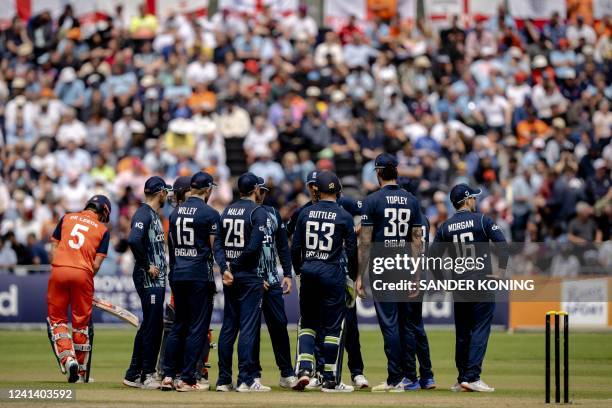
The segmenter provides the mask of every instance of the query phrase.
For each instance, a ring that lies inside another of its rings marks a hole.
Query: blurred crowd
[[[352,18],[336,31],[318,25],[303,4],[293,16],[276,16],[268,8],[252,16],[222,10],[208,17],[173,15],[160,21],[142,6],[137,17],[127,18],[121,8],[95,25],[82,26],[68,5],[57,20],[46,11],[23,22],[18,16],[0,35],[0,220],[0,271],[18,264],[46,264],[48,238],[61,214],[82,209],[88,196],[103,193],[113,200],[111,251],[105,267],[129,271],[131,259],[126,244],[130,217],[141,201],[144,182],[150,175],[159,174],[169,182],[204,168],[219,182],[210,204],[220,209],[233,200],[233,178],[248,169],[265,178],[270,187],[269,204],[278,207],[286,220],[307,198],[303,180],[312,169],[334,169],[341,177],[346,194],[358,199],[377,188],[372,159],[383,150],[398,155],[400,175],[419,198],[433,230],[452,213],[447,193],[452,185],[464,181],[484,189],[479,209],[493,217],[510,240],[533,242],[559,241],[577,243],[610,240],[612,215],[611,74],[611,16],[588,26],[580,16],[568,22],[554,14],[544,26],[529,20],[517,24],[501,6],[491,18],[464,23],[455,17],[442,29],[433,29],[422,19],[410,25],[395,18],[360,22]]]

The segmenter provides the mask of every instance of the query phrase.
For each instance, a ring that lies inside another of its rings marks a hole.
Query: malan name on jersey
[[[245,210],[245,208],[229,208],[227,211],[227,215],[234,216],[241,216],[244,214]]]

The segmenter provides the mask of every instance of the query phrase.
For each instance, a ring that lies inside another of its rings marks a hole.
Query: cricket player
[[[164,330],[157,369],[158,375],[163,379],[163,371],[165,350],[165,346],[175,320],[174,298],[172,295],[170,301],[166,306],[164,318]],[[198,360],[196,375],[198,382],[203,389],[210,389],[210,384],[208,379],[209,355],[212,338],[212,329],[209,329],[207,339],[204,343],[201,359]],[[172,195],[168,195],[168,202],[173,208],[185,202],[190,189],[191,180],[192,176],[178,176],[173,185]],[[214,276],[211,270],[208,283],[210,308],[207,310],[210,315],[209,320],[212,316],[214,301],[214,297],[217,291]],[[183,361],[181,352],[180,351],[175,354],[175,368],[179,372]]]
[[[261,194],[258,199],[258,204],[263,206],[268,214],[268,223],[263,242],[262,253],[259,264],[259,273],[264,280],[265,291],[263,295],[262,310],[271,340],[276,362],[280,372],[279,386],[283,388],[293,388],[297,383],[291,358],[289,336],[287,330],[288,323],[284,307],[283,295],[290,294],[292,287],[292,271],[291,258],[285,225],[281,219],[280,214],[274,207],[263,205],[266,193],[269,191],[262,178],[258,177]],[[255,375],[256,381],[260,380],[262,370],[259,358],[260,342],[259,334],[256,340],[254,355],[256,359]],[[277,256],[280,261],[283,272],[282,283],[279,279],[277,268]]]
[[[347,365],[349,369],[353,386],[357,389],[369,388],[369,383],[364,374],[364,365],[361,352],[356,303],[354,293],[351,297],[352,301],[348,302],[347,306],[344,335],[344,345],[347,352]],[[340,194],[337,199],[337,203],[353,217],[361,216],[361,212],[362,202]],[[347,269],[347,290],[355,292],[355,281],[349,277]],[[358,231],[360,226],[359,224],[356,229]],[[345,269],[346,267],[346,257],[345,259]]]
[[[411,310],[409,314],[410,319],[411,329],[414,335],[415,347],[415,353],[408,356],[411,360],[407,367],[416,368],[416,359],[418,359],[419,365],[419,384],[421,389],[430,390],[436,388],[431,360],[428,340],[423,321],[422,312],[423,293],[420,293],[418,298],[410,302],[410,306]],[[424,251],[427,252],[428,243],[430,238],[429,231],[430,224],[425,214],[421,210],[422,232],[422,240],[424,244]],[[406,177],[398,177],[398,185],[414,196],[414,181]],[[416,370],[408,373],[408,378],[416,378]]]
[[[160,378],[163,378],[163,374],[164,358],[167,340],[175,320],[174,300],[172,294],[170,300],[166,305],[164,315],[164,328],[157,367],[157,371]],[[185,202],[187,198],[187,194],[190,190],[191,176],[179,176],[174,182],[172,188],[172,194],[168,194],[168,203],[171,207],[175,208],[179,205]],[[178,356],[176,360],[180,360]]]
[[[165,294],[167,268],[165,235],[158,211],[165,204],[168,193],[173,188],[166,184],[162,178],[155,176],[146,180],[144,190],[145,200],[132,217],[130,234],[127,240],[135,260],[133,278],[136,290],[140,298],[143,312],[143,319],[135,337],[133,351],[130,365],[124,377],[123,384],[131,387],[147,389],[159,389],[161,385],[154,375],[161,342],[163,327],[163,309]]]
[[[51,274],[49,279],[47,300],[48,312],[47,322],[49,340],[62,372],[67,375],[69,383],[89,381],[90,361],[93,339],[93,328],[91,322],[92,306],[94,291],[94,278],[107,254],[109,243],[109,232],[104,224],[108,222],[111,211],[111,203],[105,195],[96,195],[88,200],[82,212],[68,213],[61,218],[52,235]],[[69,307],[71,311],[72,335],[68,327],[68,311]]]
[[[455,360],[458,371],[457,383],[450,389],[457,392],[462,391],[493,392],[494,389],[481,380],[482,365],[485,355],[495,307],[494,297],[485,293],[481,293],[482,301],[474,302],[462,302],[455,299],[454,310],[456,337]],[[476,197],[481,194],[481,190],[472,188],[466,184],[458,184],[451,189],[450,199],[457,212],[439,227],[436,233],[430,256],[443,256],[443,249],[436,243],[465,243],[474,242],[478,243],[495,242],[505,244],[506,240],[500,229],[491,218],[480,213],[476,212]],[[491,255],[480,252],[486,250],[480,246],[475,246],[473,256],[483,257],[485,266],[482,274],[491,274]],[[508,258],[507,254],[502,253],[498,260],[500,269],[505,269]]]
[[[357,311],[355,302],[351,302],[347,310],[344,333],[344,345],[346,349],[348,359],[347,364],[350,372],[353,385],[356,389],[361,389],[369,387],[369,383],[367,379],[364,375],[364,365],[361,351],[357,319]],[[287,226],[287,231],[290,239],[293,235],[298,217],[301,212],[318,201],[318,193],[315,186],[316,181],[317,171],[311,171],[306,178],[306,185],[310,194],[311,200],[294,212]],[[321,374],[324,364],[324,359],[322,351],[323,347],[323,337],[320,330],[316,338],[315,356],[317,369],[310,382],[305,389],[310,390],[320,389],[322,385],[323,381]],[[361,216],[361,202],[353,199],[347,196],[338,195],[337,203],[353,216]],[[354,290],[354,281],[347,276],[347,290]],[[345,258],[343,262],[346,267]]]
[[[415,197],[397,185],[398,174],[396,157],[384,152],[375,159],[375,168],[381,189],[367,196],[363,203],[359,250],[361,273],[357,280],[357,292],[364,297],[363,276],[368,270],[371,251],[383,248],[395,248],[399,251],[408,251],[413,254],[421,254],[422,246],[422,225],[419,205]],[[372,392],[399,392],[419,389],[417,378],[406,378],[415,372],[414,361],[415,346],[414,335],[411,329],[411,302],[381,302],[374,300],[375,307],[384,342],[384,348],[387,359],[387,380],[378,386],[373,387]],[[374,242],[379,248],[371,246]]]
[[[307,386],[314,373],[315,360],[314,355],[317,331],[321,330],[324,335],[323,354],[324,358],[323,383],[321,390],[325,392],[352,392],[354,388],[341,382],[341,366],[338,362],[343,351],[340,346],[346,311],[346,272],[341,259],[346,256],[349,274],[353,279],[356,274],[356,236],[352,217],[336,203],[337,195],[341,190],[340,180],[333,172],[324,171],[317,174],[315,186],[320,200],[303,211],[298,218],[291,248],[292,260],[295,271],[300,273],[301,278],[300,299],[301,326],[298,342],[298,384],[294,389],[300,390]]]
[[[213,255],[223,274],[227,269],[225,255],[217,238],[219,227],[219,213],[206,203],[215,185],[212,176],[204,172],[198,172],[192,176],[189,195],[185,202],[176,207],[169,219],[170,229],[168,243],[170,259],[170,269],[169,280],[174,298],[175,312],[175,321],[167,342],[165,353],[164,376],[161,386],[162,390],[192,391],[209,390],[197,382],[196,369],[209,331],[212,304],[209,299],[210,293],[208,283],[212,275]],[[175,383],[177,355],[182,357],[180,380]]]
[[[238,363],[237,392],[270,392],[271,388],[261,384],[256,378],[255,366],[256,362],[255,345],[260,327],[261,311],[264,289],[264,280],[258,272],[264,239],[269,220],[267,211],[256,202],[260,200],[260,187],[258,177],[252,173],[248,172],[241,175],[237,182],[240,199],[226,208],[221,217],[221,238],[227,261],[230,263],[230,279],[224,280],[224,316],[218,344],[219,374],[216,391],[233,391],[232,376],[232,358],[233,346],[238,336]]]

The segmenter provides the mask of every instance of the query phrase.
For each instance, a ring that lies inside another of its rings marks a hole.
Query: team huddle
[[[264,392],[272,390],[262,383],[262,370],[259,358],[261,321],[264,316],[280,374],[279,387],[301,391],[348,392],[369,387],[359,343],[355,296],[365,297],[371,255],[380,244],[416,255],[428,251],[429,225],[416,197],[398,177],[396,157],[384,153],[375,158],[375,169],[381,188],[360,202],[343,195],[340,180],[332,171],[311,172],[305,181],[312,200],[296,211],[286,225],[276,209],[263,204],[268,189],[263,179],[252,173],[245,173],[236,180],[240,198],[221,213],[206,204],[215,184],[212,176],[202,171],[190,177],[179,177],[172,187],[159,177],[152,177],[144,184],[145,201],[133,216],[128,242],[135,259],[133,280],[142,304],[143,317],[134,341],[132,358],[122,383],[133,388],[185,391],[209,390],[208,358],[211,348],[210,325],[216,291],[213,264],[217,265],[223,281],[224,312],[222,327],[217,340],[219,373],[215,391]],[[88,382],[93,336],[91,309],[93,297],[93,278],[107,253],[109,241],[106,227],[112,204],[104,195],[91,197],[82,212],[64,215],[53,234],[54,246],[48,298],[48,330],[53,352],[69,382]],[[387,380],[371,388],[373,392],[397,392],[436,388],[422,314],[422,293],[409,293],[410,301],[401,302],[373,300],[387,356]],[[495,391],[480,379],[495,306],[494,300],[475,302],[455,302],[457,384],[451,387],[451,391]],[[438,228],[433,242],[505,242],[503,235],[490,218],[476,212],[476,197],[481,191],[459,183],[449,194],[457,213]],[[295,289],[299,292],[300,315],[296,355],[292,360],[283,296]],[[158,213],[170,196],[173,206],[167,239]],[[343,355],[346,348],[352,386],[342,382]],[[233,351],[237,341],[238,372],[235,381],[232,372]],[[172,295],[164,313],[166,282],[170,285]],[[68,326],[67,307],[71,307],[72,335]]]

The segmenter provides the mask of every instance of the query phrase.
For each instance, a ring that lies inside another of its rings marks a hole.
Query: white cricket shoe
[[[75,382],[78,383],[85,383],[85,376],[81,375],[79,375],[79,379]],[[88,383],[92,383],[96,381],[90,375],[88,382]]]
[[[309,379],[309,383],[303,388],[306,390],[317,390],[321,388],[323,383],[321,376],[318,373]],[[302,381],[302,378],[300,378],[300,381]]]
[[[354,387],[353,386],[342,383],[337,384],[335,381],[327,381],[325,382],[324,382],[321,388],[322,393],[323,392],[330,393],[349,393],[354,391]]]
[[[476,380],[478,381],[470,382],[463,382],[461,383],[461,387],[467,390],[477,392],[493,392],[496,390],[492,387],[491,387],[485,383],[481,380]]]
[[[279,381],[279,385],[281,388],[290,389],[297,385],[299,379],[295,376],[289,376],[287,377],[280,377]]]
[[[229,392],[234,391],[234,385],[230,383],[231,384],[227,384],[217,385],[215,389],[218,392]]]
[[[404,392],[405,390],[402,381],[395,385],[391,385],[385,382],[382,383],[372,388],[372,392]]]
[[[171,391],[175,389],[175,379],[171,377],[167,376],[163,378],[163,379],[160,387],[162,391]]]
[[[467,390],[462,387],[460,383],[457,382],[457,383],[450,387],[450,391],[455,392],[466,392]]]
[[[353,385],[355,389],[362,389],[367,388],[369,387],[369,383],[367,379],[364,375],[356,375],[352,380]]]
[[[64,368],[66,373],[67,379],[69,383],[76,383],[79,378],[78,369],[79,371],[79,365],[77,361],[74,358],[68,357],[64,365]]]
[[[150,390],[156,390],[161,388],[161,384],[155,377],[154,373],[151,373],[146,375],[141,388],[143,389]]]
[[[250,386],[246,385],[246,383],[242,383],[236,390],[238,392],[270,392],[271,388],[267,386],[263,385],[259,382],[254,381],[252,385]]]
[[[198,383],[200,386],[202,391],[209,391],[210,389],[210,384],[209,380],[205,378],[201,378],[198,382]]]
[[[136,388],[142,388],[142,383],[140,378],[138,378],[133,381],[130,380],[126,378],[123,379],[123,384],[129,387]]]

